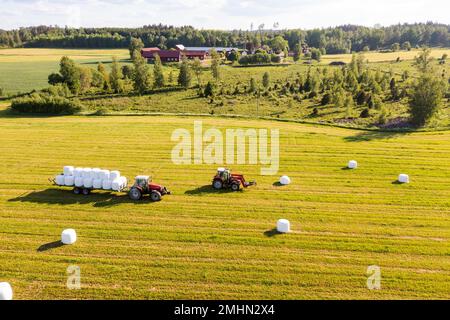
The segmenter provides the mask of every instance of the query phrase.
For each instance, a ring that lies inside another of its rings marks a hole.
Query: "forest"
[[[322,53],[333,54],[339,54],[363,51],[404,48],[405,49],[425,46],[432,47],[450,47],[450,25],[429,22],[427,23],[401,24],[384,27],[369,27],[349,25],[319,29],[305,30],[298,29],[286,30],[266,30],[262,28],[257,30],[234,30],[230,31],[212,30],[199,30],[189,26],[176,27],[159,24],[144,26],[140,28],[73,28],[53,26],[44,26],[28,27],[10,31],[0,30],[0,47],[55,48],[128,48],[133,38],[140,38],[146,47],[155,46],[162,48],[171,48],[175,45],[181,43],[187,46],[232,46],[251,50],[266,45],[270,45],[275,37],[280,36],[287,40],[290,50],[300,44],[306,44],[310,47],[321,49]]]

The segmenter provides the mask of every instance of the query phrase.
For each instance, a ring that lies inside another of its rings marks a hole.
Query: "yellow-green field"
[[[33,90],[39,90],[48,87],[48,74],[59,71],[59,62],[62,56],[68,56],[72,59],[81,64],[90,65],[95,68],[98,62],[102,62],[109,63],[114,55],[120,60],[129,59],[129,54],[127,49],[104,49],[102,50],[96,49],[21,49],[0,49],[0,86],[7,93],[27,92]]]
[[[450,131],[406,134],[394,134],[266,121],[211,118],[203,118],[205,128],[279,128],[281,136],[281,164],[278,176],[259,176],[259,166],[230,166],[258,182],[257,186],[239,193],[215,192],[204,186],[209,184],[217,165],[174,165],[170,159],[172,131],[177,128],[193,129],[193,118],[170,117],[4,117],[0,121],[0,280],[12,283],[16,299],[166,299],[226,298],[291,299],[371,299],[450,298]],[[156,180],[174,191],[160,203],[132,202],[125,195],[96,192],[88,197],[72,195],[69,190],[51,186],[47,179],[60,172],[63,165],[120,169],[127,178],[146,173],[153,174]],[[43,245],[57,241],[64,228],[76,228],[79,239],[75,245],[42,249]],[[82,290],[66,290],[66,268],[74,264],[81,268]],[[371,265],[381,266],[381,290],[368,290],[366,270]],[[275,236],[272,231],[279,217],[291,220],[293,233]],[[410,173],[411,183],[405,186],[393,183],[399,173]],[[280,188],[274,184],[283,173],[293,179],[292,185]],[[342,169],[350,159],[357,159],[360,167],[353,171]]]

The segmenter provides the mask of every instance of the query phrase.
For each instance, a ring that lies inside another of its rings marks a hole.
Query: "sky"
[[[263,24],[265,29],[271,29],[275,26],[280,29],[297,28],[307,29],[319,27],[335,26],[345,24],[355,24],[368,26],[431,21],[450,24],[450,0],[368,0],[364,1],[352,0],[198,0],[131,0],[125,1],[109,0],[0,0],[0,29],[12,29],[25,26],[50,25],[77,27],[136,27],[159,23],[177,26],[190,25],[200,29],[220,29],[225,30],[238,29],[249,30],[252,24],[254,29]]]

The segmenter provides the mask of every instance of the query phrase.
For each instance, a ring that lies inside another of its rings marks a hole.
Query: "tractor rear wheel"
[[[213,188],[217,190],[219,190],[223,188],[223,182],[220,180],[215,180],[213,183]]]
[[[137,188],[132,188],[129,192],[129,198],[134,201],[137,201],[141,199],[142,197],[142,192]]]
[[[80,195],[81,193],[81,189],[79,187],[75,187],[73,190],[73,193],[76,195]]]
[[[83,195],[87,196],[88,195],[91,193],[91,190],[86,188],[85,187],[82,191]]]
[[[162,201],[161,200],[161,193],[157,191],[152,191],[150,195],[151,200],[154,202]]]
[[[231,185],[231,187],[232,191],[236,192],[240,190],[240,184],[236,182],[233,182]]]

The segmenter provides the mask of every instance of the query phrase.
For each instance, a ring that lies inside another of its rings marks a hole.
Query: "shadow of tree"
[[[37,250],[39,252],[44,252],[49,250],[58,248],[64,246],[64,244],[60,241],[54,241],[56,242],[52,242],[45,244],[41,245]]]
[[[150,201],[144,201],[145,197],[142,201],[133,201],[125,194],[117,194],[105,191],[94,192],[86,196],[73,194],[70,190],[56,189],[49,189],[29,193],[7,200],[10,202],[24,202],[59,205],[86,204],[93,204],[94,207],[106,207],[118,205],[125,203],[141,204],[148,203],[153,203]]]
[[[407,135],[412,133],[412,131],[374,131],[366,132],[368,131],[364,131],[360,133],[355,135],[345,137],[344,140],[348,142],[360,142],[378,140],[395,138]]]

